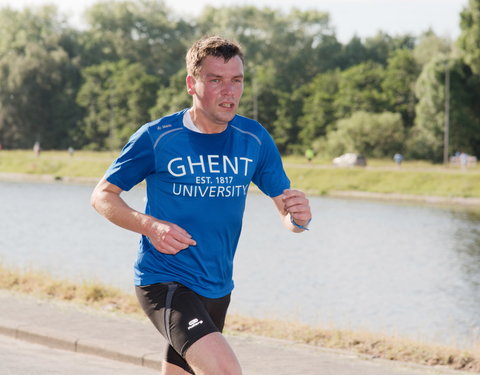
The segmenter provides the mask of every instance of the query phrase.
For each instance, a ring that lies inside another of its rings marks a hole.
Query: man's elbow
[[[96,188],[92,193],[90,197],[90,204],[98,213],[99,198],[99,194]]]
[[[107,185],[107,181],[103,178],[102,178],[95,187],[90,197],[90,205],[98,212],[100,212],[101,204],[105,199],[105,194]]]
[[[90,204],[96,211],[100,213],[101,202],[105,199],[105,181],[103,178],[95,187],[90,197]]]

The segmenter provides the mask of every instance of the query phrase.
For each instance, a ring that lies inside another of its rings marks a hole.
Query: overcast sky
[[[455,40],[459,34],[459,13],[468,4],[468,0],[219,0],[166,0],[166,4],[177,12],[192,15],[198,14],[205,5],[221,6],[238,5],[255,5],[261,7],[265,6],[287,10],[294,6],[304,10],[315,9],[330,12],[331,24],[335,27],[337,38],[342,42],[347,42],[354,34],[363,38],[375,35],[379,29],[393,35],[408,33],[418,35],[429,28],[433,29],[439,36],[448,36]],[[0,7],[8,5],[17,9],[27,6],[36,6],[48,3],[56,3],[60,10],[68,15],[73,25],[80,26],[83,10],[99,0],[0,0]]]

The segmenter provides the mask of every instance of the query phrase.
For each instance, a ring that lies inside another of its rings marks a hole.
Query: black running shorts
[[[136,286],[136,293],[139,301],[144,311],[158,330],[169,342],[166,355],[166,361],[182,368],[188,372],[193,373],[185,360],[185,355],[189,347],[198,340],[208,334],[215,332],[222,332],[230,299],[230,294],[222,298],[212,299],[201,296],[188,288],[178,283],[161,283],[144,286]]]

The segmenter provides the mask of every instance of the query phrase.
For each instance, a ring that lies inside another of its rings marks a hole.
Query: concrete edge
[[[70,351],[84,354],[93,355],[109,359],[145,367],[161,370],[162,366],[162,354],[159,352],[146,352],[128,353],[128,351],[114,346],[110,346],[108,342],[92,338],[84,337],[78,337],[74,335],[57,330],[32,324],[27,324],[12,320],[0,318],[0,334],[20,340],[57,349]]]
[[[161,370],[163,355],[159,352],[145,352],[129,353],[126,347],[112,345],[106,340],[86,337],[79,337],[53,329],[32,324],[28,324],[0,317],[0,334],[21,340],[57,349],[97,356],[113,360],[154,369]],[[408,362],[387,360],[344,350],[314,347],[319,352],[342,356],[346,358],[376,362],[385,366],[397,366],[419,370],[441,375],[467,375],[473,373],[460,370],[455,370],[445,366],[429,366]],[[299,348],[307,347],[311,350],[310,346],[296,342],[254,335],[246,335],[238,334],[229,336],[241,338],[247,337],[254,341],[260,341],[271,345],[292,346]]]

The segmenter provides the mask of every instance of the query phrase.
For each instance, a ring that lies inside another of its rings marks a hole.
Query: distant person
[[[399,153],[396,153],[393,157],[393,159],[397,165],[398,166],[400,166],[402,163],[404,159],[403,155]]]
[[[41,149],[39,141],[37,141],[34,143],[33,150],[34,154],[37,158],[40,155],[41,151]]]
[[[305,156],[307,159],[309,163],[313,160],[314,156],[314,151],[310,148],[308,148],[305,152]]]
[[[469,157],[467,153],[461,152],[459,156],[460,164],[460,165],[462,169],[466,169],[468,166],[468,159]]]
[[[312,216],[308,200],[302,192],[290,189],[290,182],[285,173],[279,153],[272,138],[258,122],[236,114],[244,86],[244,58],[239,46],[233,42],[215,36],[200,39],[191,47],[186,56],[187,70],[186,84],[193,101],[192,107],[144,125],[134,134],[93,191],[91,201],[97,211],[115,224],[141,234],[140,248],[135,267],[136,292],[142,307],[153,323],[169,343],[162,374],[178,375],[185,374],[209,375],[220,374],[241,375],[240,366],[235,354],[221,333],[223,328],[233,286],[232,273],[233,260],[240,234],[247,193],[250,183],[254,182],[265,194],[271,197],[285,226],[294,233],[306,230]],[[144,180],[147,184],[147,200],[145,214],[130,208],[120,196],[123,191],[128,190]]]
[[[71,158],[72,156],[73,158],[74,154],[75,151],[73,147],[69,147],[68,150],[68,154],[69,154]]]

